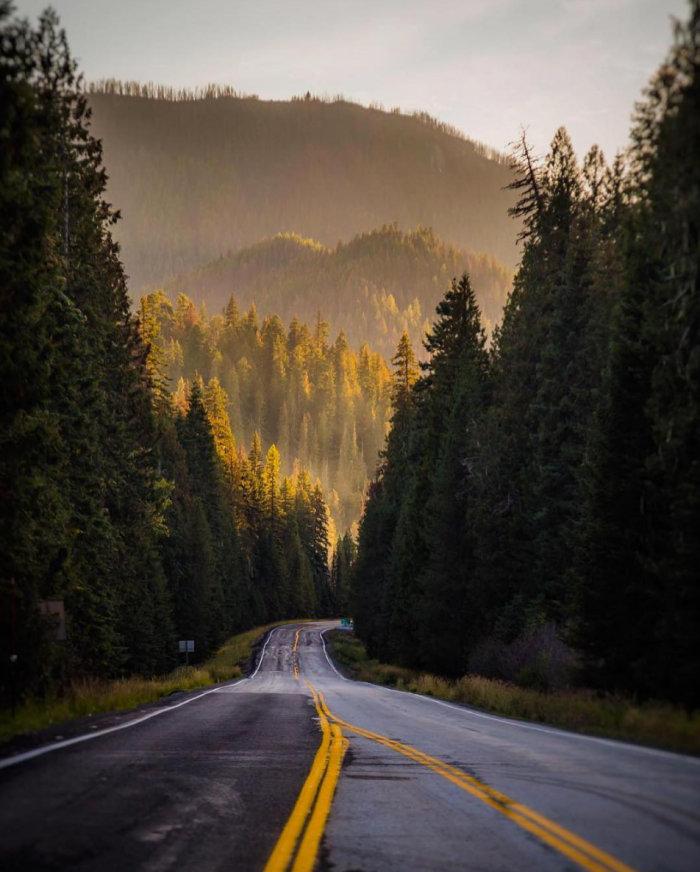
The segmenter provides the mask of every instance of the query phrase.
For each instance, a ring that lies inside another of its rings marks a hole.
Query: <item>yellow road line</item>
[[[314,802],[318,788],[327,767],[331,736],[330,726],[325,715],[319,708],[317,699],[314,693],[314,700],[319,711],[322,734],[322,740],[306,780],[301,790],[291,814],[265,867],[264,872],[283,872],[287,869],[298,840]]]
[[[319,692],[322,707],[327,716],[348,730],[385,746],[427,767],[506,816],[520,826],[586,869],[590,872],[635,872],[632,868],[542,815],[482,783],[461,770],[405,744],[346,722],[331,713],[323,697]]]
[[[295,636],[293,647],[293,666],[295,678],[299,681],[299,671],[297,657],[297,651],[300,629],[297,629]]]
[[[347,743],[338,725],[330,725],[315,689],[306,681],[313,696],[322,731],[322,740],[314,758],[310,771],[298,797],[292,812],[265,867],[263,872],[285,872],[292,861],[297,845],[308,819],[308,824],[299,848],[292,872],[309,872],[313,867],[340,773],[340,767]]]
[[[328,764],[324,778],[319,791],[317,800],[292,868],[292,872],[309,872],[313,869],[321,839],[331,807],[341,769],[342,759],[349,743],[343,737],[339,726],[333,723],[332,728],[333,736]]]

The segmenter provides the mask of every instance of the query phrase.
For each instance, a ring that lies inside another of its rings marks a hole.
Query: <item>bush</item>
[[[30,699],[17,708],[14,714],[8,710],[0,711],[0,744],[20,734],[41,729],[77,717],[133,708],[147,702],[155,701],[176,691],[189,691],[236,678],[242,674],[241,667],[251,656],[254,645],[269,629],[287,623],[283,621],[252,629],[231,638],[207,661],[196,666],[179,666],[169,674],[152,678],[136,676],[109,681],[88,678],[71,683],[64,693],[40,699]]]
[[[469,659],[469,671],[480,676],[512,682],[523,687],[545,690],[560,690],[570,686],[577,664],[574,654],[558,637],[555,625],[550,623],[526,631],[510,643],[494,638],[488,639],[477,645]]]
[[[682,709],[668,704],[649,702],[639,705],[634,700],[614,695],[601,695],[586,689],[539,690],[542,683],[555,688],[560,682],[568,681],[575,664],[568,648],[558,639],[552,625],[529,630],[510,644],[497,639],[486,640],[474,651],[472,669],[508,672],[519,675],[522,683],[533,682],[534,686],[519,686],[500,677],[469,674],[456,681],[387,664],[368,658],[363,642],[348,633],[333,632],[328,636],[334,655],[354,678],[450,701],[463,703],[510,718],[520,718],[596,735],[612,737],[700,755],[700,712],[689,714]]]

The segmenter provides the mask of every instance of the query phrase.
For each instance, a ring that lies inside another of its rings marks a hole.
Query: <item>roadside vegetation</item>
[[[351,576],[350,604],[356,632],[372,658],[452,679],[448,693],[513,714],[683,747],[697,727],[676,711],[700,712],[700,600],[697,568],[700,564],[700,355],[700,235],[697,228],[700,211],[700,0],[693,0],[689,22],[675,26],[673,46],[636,107],[629,148],[609,165],[596,145],[580,161],[564,127],[556,131],[548,155],[540,162],[524,133],[513,154],[515,206],[510,213],[521,221],[522,256],[500,325],[488,345],[483,316],[468,273],[454,279],[423,342],[429,358],[419,366],[407,332],[392,359],[391,426],[375,479],[369,486]],[[598,694],[569,697],[558,714],[556,692],[585,687]],[[513,683],[524,690],[503,692],[500,682]],[[493,681],[475,683],[463,675],[480,675]],[[657,709],[653,700],[679,707]]]
[[[79,717],[131,709],[145,703],[156,701],[174,692],[194,690],[241,677],[243,668],[250,658],[254,647],[267,631],[287,622],[278,622],[255,628],[232,637],[210,658],[201,664],[190,666],[182,665],[165,675],[152,678],[132,677],[113,680],[84,679],[72,683],[64,694],[37,700],[30,700],[19,706],[13,715],[9,709],[0,713],[0,744],[20,735]]]
[[[605,695],[584,689],[566,689],[546,691],[471,674],[452,680],[371,659],[363,643],[350,632],[334,631],[326,636],[336,660],[352,678],[449,701],[468,704],[485,711],[511,718],[528,720],[588,734],[613,738],[690,754],[700,754],[700,713],[689,714],[680,707],[665,703],[646,702],[638,705],[633,699],[615,695]]]
[[[329,563],[332,522],[321,482],[311,478],[304,453],[282,443],[279,423],[302,426],[304,419],[269,390],[273,377],[262,383],[261,360],[239,353],[241,345],[266,355],[268,370],[288,370],[286,329],[277,321],[241,323],[233,305],[215,320],[226,339],[226,356],[210,347],[209,322],[187,297],[176,305],[165,337],[152,299],[134,313],[126,275],[111,233],[119,214],[107,203],[101,145],[90,133],[90,114],[77,69],[55,12],[46,10],[35,25],[13,15],[13,4],[0,0],[0,310],[0,712],[33,699],[70,698],[75,680],[113,689],[123,676],[143,675],[161,687],[159,676],[174,674],[181,686],[176,640],[193,640],[197,666],[208,662],[234,634],[299,615],[335,615]],[[322,357],[331,403],[331,386],[360,364],[344,346],[331,358],[322,319],[319,337],[295,346],[297,354]],[[216,375],[259,410],[256,427],[234,438],[228,414],[231,398]],[[347,448],[347,468],[364,481],[355,442],[366,434],[348,416],[346,442],[328,441],[329,459]],[[169,390],[167,354],[179,343],[186,369],[179,394]],[[384,416],[384,405],[364,405],[366,416]],[[322,373],[300,380],[300,397]],[[241,362],[240,382],[228,378],[230,366]],[[210,681],[202,676],[187,671],[186,684]],[[279,380],[275,384],[292,398],[291,387]],[[382,388],[381,372],[375,378],[376,395]],[[366,360],[381,371],[381,359]]]

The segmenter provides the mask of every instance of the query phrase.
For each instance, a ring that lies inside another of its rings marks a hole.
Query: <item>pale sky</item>
[[[671,16],[687,18],[688,0],[342,0],[82,0],[52,0],[68,33],[71,48],[88,80],[106,77],[156,82],[178,87],[220,83],[259,95],[261,99],[284,99],[308,91],[319,94],[341,94],[365,104],[374,101],[408,110],[424,110],[501,150],[517,136],[521,124],[527,126],[536,149],[544,151],[558,125],[566,125],[580,154],[597,141],[610,159],[627,141],[630,113],[649,77],[663,59],[671,42]],[[34,18],[47,5],[45,0],[16,0],[17,12]]]

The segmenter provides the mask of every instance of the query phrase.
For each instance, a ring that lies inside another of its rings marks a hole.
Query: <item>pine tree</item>
[[[659,695],[697,707],[700,666],[695,638],[700,609],[696,582],[697,549],[695,532],[700,516],[697,489],[698,382],[692,364],[697,326],[697,187],[698,112],[700,44],[700,7],[694,2],[689,25],[677,27],[676,42],[669,57],[649,87],[646,102],[639,105],[633,134],[632,205],[624,216],[626,276],[615,319],[613,345],[590,467],[584,531],[579,552],[580,621],[575,639],[585,654],[588,680],[598,686],[648,696]],[[674,194],[680,186],[690,194],[681,199]]]
[[[204,390],[202,398],[218,455],[222,462],[224,469],[229,470],[235,451],[235,442],[231,427],[228,409],[229,399],[218,379],[211,379]]]
[[[280,476],[280,455],[274,443],[268,450],[264,469],[262,475],[262,500],[264,519],[270,533],[274,536],[280,521],[281,512],[280,507],[279,482]]]
[[[240,311],[235,296],[231,294],[224,313],[226,328],[235,330],[238,326],[240,318]]]
[[[472,526],[468,523],[470,476],[479,461],[478,427],[489,400],[489,361],[480,312],[468,276],[464,274],[459,283],[454,282],[445,302],[438,307],[439,318],[427,344],[434,351],[427,377],[430,387],[422,402],[429,407],[434,403],[444,409],[448,395],[448,418],[438,447],[433,478],[433,490],[427,506],[427,526],[425,537],[430,556],[426,563],[420,584],[420,636],[423,662],[443,673],[465,671],[467,651],[476,641],[481,616],[476,614],[470,590],[476,570]]]

